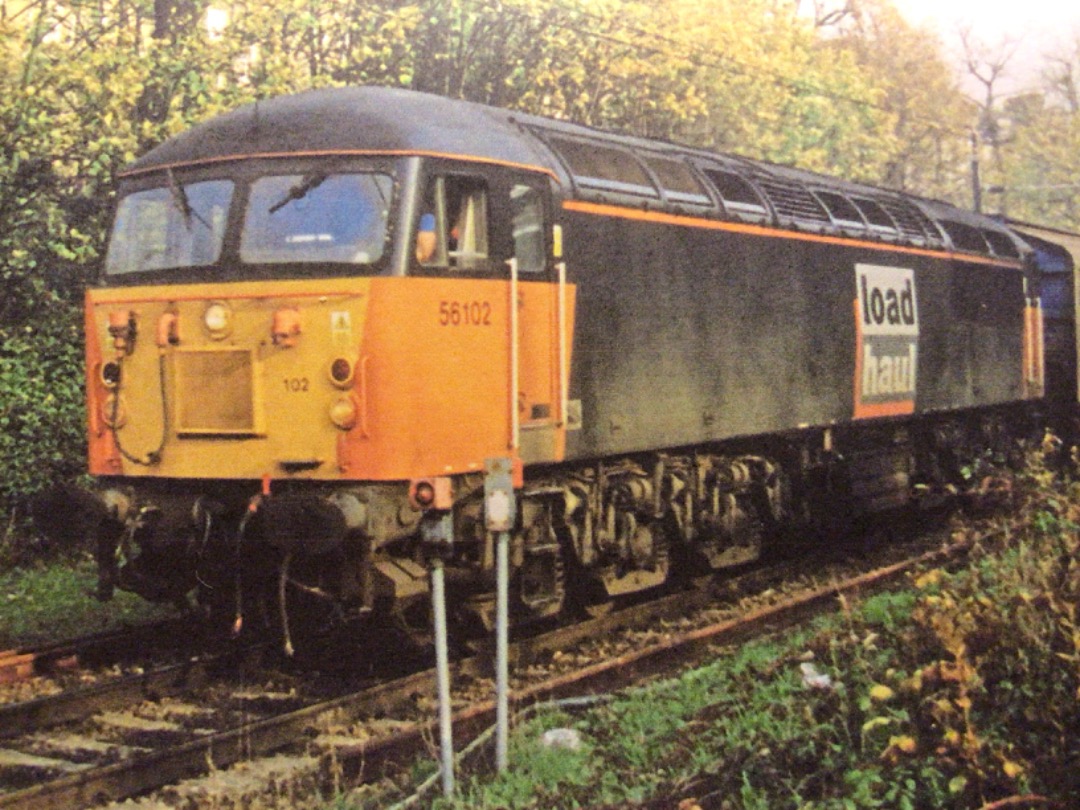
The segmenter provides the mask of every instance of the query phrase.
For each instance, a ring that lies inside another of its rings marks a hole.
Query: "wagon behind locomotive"
[[[1032,261],[1039,279],[1040,293],[1044,315],[1044,344],[1047,409],[1060,432],[1071,441],[1076,441],[1075,408],[1078,394],[1076,308],[1076,274],[1080,257],[1080,235],[1066,230],[1010,220],[1008,224],[1033,250]]]

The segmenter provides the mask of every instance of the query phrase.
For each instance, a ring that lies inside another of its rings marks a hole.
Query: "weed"
[[[74,637],[121,626],[125,623],[144,621],[175,615],[175,608],[151,604],[133,594],[119,593],[110,603],[100,603],[91,595],[97,578],[90,560],[81,559],[72,564],[56,564],[47,568],[21,569],[0,574],[0,648],[19,647],[41,642]]]
[[[931,569],[918,576],[906,590],[842,604],[840,614],[816,621],[805,630],[723,651],[714,662],[673,679],[628,692],[576,719],[558,715],[520,729],[511,752],[512,772],[494,777],[486,768],[462,774],[460,797],[435,803],[442,808],[596,808],[704,806],[744,810],[791,810],[976,808],[1013,796],[1037,792],[1065,806],[1080,806],[1080,628],[1080,485],[1036,464],[1011,492],[1019,518],[983,522],[995,531],[973,548],[962,570]],[[576,752],[545,750],[537,743],[545,723],[574,725],[587,743]],[[823,678],[816,687],[803,679],[799,663],[810,663]],[[958,534],[977,531],[958,524]]]

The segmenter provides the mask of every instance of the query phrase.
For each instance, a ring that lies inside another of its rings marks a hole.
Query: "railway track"
[[[290,689],[288,676],[265,676],[253,650],[246,661],[227,662],[239,676],[219,681],[223,659],[191,661],[83,690],[0,708],[0,808],[68,810],[123,799],[238,763],[287,751],[315,783],[329,774],[355,782],[380,778],[427,749],[434,734],[434,672],[428,669],[363,688]],[[887,586],[919,566],[944,562],[965,552],[966,546],[954,545],[918,553],[887,565],[863,563],[859,574],[820,574],[791,597],[780,597],[775,586],[799,572],[799,563],[778,566],[664,598],[519,641],[512,645],[513,701],[516,706],[571,695],[615,690],[692,663],[713,650],[834,608],[838,595],[867,592]],[[493,721],[490,651],[482,646],[454,664],[455,697],[463,705],[454,716],[454,733],[460,743],[472,738]]]
[[[168,647],[174,655],[185,658],[206,645],[207,636],[194,625],[190,617],[178,617],[47,644],[0,651],[0,685],[13,683],[36,676],[70,673],[84,667],[99,668],[110,665],[138,662]]]

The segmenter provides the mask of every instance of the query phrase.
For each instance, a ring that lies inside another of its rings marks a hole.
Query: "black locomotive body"
[[[579,318],[571,392],[582,397],[583,430],[570,441],[570,452],[584,457],[794,431],[808,426],[853,425],[860,417],[861,395],[872,412],[874,401],[899,403],[889,416],[942,414],[1020,401],[1031,395],[1024,382],[1025,276],[1015,261],[1003,266],[935,256],[894,246],[821,243],[800,233],[743,234],[718,232],[689,225],[652,224],[620,220],[619,215],[571,214],[567,222],[568,265],[578,286]],[[871,298],[894,295],[896,318],[913,334],[880,342],[894,353],[876,354],[858,337],[859,322],[873,318]],[[898,270],[898,284],[881,286],[882,268]],[[882,357],[895,366],[891,379],[882,380]]]
[[[249,599],[317,598],[369,610],[383,603],[399,608],[426,596],[422,538],[449,516],[451,591],[461,608],[484,613],[492,584],[492,534],[484,528],[482,472],[486,458],[509,456],[519,471],[520,502],[513,542],[515,608],[521,617],[550,615],[573,598],[586,604],[662,584],[676,570],[708,570],[751,560],[782,528],[921,507],[968,485],[980,458],[1007,451],[1044,401],[1040,281],[1027,244],[999,222],[942,203],[782,167],[402,90],[349,87],[263,101],[200,125],[139,159],[122,177],[118,215],[102,286],[87,293],[87,345],[91,472],[97,475],[97,536],[135,552],[107,579],[147,594],[214,589],[213,602],[243,609]],[[141,564],[165,548],[169,566]]]
[[[1010,221],[1009,225],[1033,250],[1032,260],[1039,282],[1044,324],[1043,333],[1045,376],[1045,395],[1047,410],[1053,414],[1056,429],[1062,433],[1063,438],[1075,443],[1077,435],[1075,406],[1077,402],[1078,382],[1078,367],[1076,317],[1076,283],[1077,261],[1080,256],[1080,234],[1019,221]]]

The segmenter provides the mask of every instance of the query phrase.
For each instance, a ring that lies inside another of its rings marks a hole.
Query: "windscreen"
[[[325,262],[367,264],[381,258],[384,247],[392,182],[390,177],[382,174],[359,173],[355,174],[320,174],[267,176],[256,180],[252,186],[241,236],[240,259],[246,263]]]
[[[227,180],[209,180],[182,185],[170,174],[165,186],[134,192],[122,198],[118,207],[106,260],[106,273],[115,274],[210,265],[218,262],[223,244],[229,207],[234,193],[234,182]]]
[[[380,260],[386,250],[387,228],[393,183],[390,174],[370,171],[302,173],[190,180],[170,171],[160,178],[161,185],[132,191],[119,200],[105,265],[107,274],[114,276],[152,271],[188,271],[188,275],[217,267],[232,277],[246,265],[370,265]],[[286,272],[306,272],[300,266]],[[229,211],[242,207],[235,215]]]

